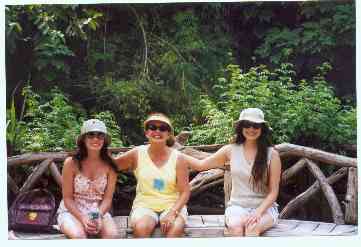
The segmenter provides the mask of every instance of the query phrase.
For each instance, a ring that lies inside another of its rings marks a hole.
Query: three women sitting
[[[271,147],[270,138],[270,130],[261,110],[257,108],[247,108],[241,112],[239,119],[235,126],[235,139],[233,143],[225,146],[204,160],[198,160],[182,153],[173,148],[174,141],[174,129],[169,119],[162,113],[151,114],[144,122],[144,128],[149,144],[140,146],[122,154],[112,160],[105,157],[101,163],[100,152],[94,154],[89,150],[98,145],[89,143],[87,147],[89,153],[86,159],[81,160],[84,168],[89,164],[95,163],[104,169],[103,173],[108,174],[108,182],[103,199],[99,206],[102,217],[102,237],[113,236],[114,222],[104,220],[110,207],[109,201],[114,190],[115,176],[110,168],[116,165],[119,170],[132,170],[137,180],[136,194],[130,215],[130,223],[135,237],[149,237],[159,222],[161,231],[166,237],[179,237],[183,235],[184,227],[187,221],[187,214],[186,204],[190,196],[190,192],[188,167],[200,171],[229,165],[231,170],[232,186],[231,196],[225,212],[226,233],[235,236],[257,236],[274,225],[277,221],[278,213],[276,199],[278,194],[281,168],[281,164],[278,152]],[[68,184],[63,192],[65,204],[73,217],[71,223],[63,224],[62,229],[69,237],[74,236],[65,232],[70,228],[92,233],[92,226],[75,207],[70,197],[76,198],[76,193],[70,189]],[[65,180],[70,183],[79,172],[78,159],[65,160],[63,176],[72,177]],[[89,172],[88,182],[95,182],[94,174]],[[89,162],[89,157],[94,157],[98,162]],[[86,137],[85,142],[92,138]],[[60,219],[60,223],[65,221]],[[105,144],[101,143],[98,147]]]

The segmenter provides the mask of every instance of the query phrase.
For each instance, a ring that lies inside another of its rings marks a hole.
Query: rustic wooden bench
[[[331,223],[307,221],[283,219],[280,219],[277,225],[265,232],[262,236],[273,237],[300,236],[344,236],[357,235],[358,231],[358,227],[355,225],[338,225]],[[190,215],[186,224],[184,237],[193,238],[198,238],[202,237],[204,238],[225,237],[224,232],[224,215]],[[119,239],[126,238],[133,238],[131,229],[128,224],[128,216],[116,216],[114,218],[118,227]],[[16,236],[21,239],[65,239],[65,235],[60,233],[50,234],[41,234],[29,233],[15,232]],[[159,227],[157,228],[152,235],[153,238],[162,237]]]
[[[274,146],[279,151],[281,158],[288,157],[296,157],[300,158],[295,164],[283,171],[281,179],[281,186],[288,186],[294,176],[304,169],[308,169],[315,178],[315,182],[306,190],[288,202],[281,211],[279,223],[264,233],[263,236],[273,236],[277,237],[292,236],[334,236],[357,235],[358,230],[357,195],[357,159],[322,151],[307,147],[284,143]],[[30,153],[12,157],[8,157],[8,169],[15,166],[24,164],[31,165],[38,164],[20,189],[8,173],[8,187],[16,196],[30,189],[47,169],[61,188],[62,180],[57,163],[62,163],[72,152],[54,152],[52,153]],[[191,215],[185,228],[185,237],[224,237],[224,215]],[[334,223],[330,223],[295,220],[289,219],[297,209],[304,207],[307,202],[321,190],[329,205]],[[195,196],[212,186],[224,183],[224,206],[228,202],[231,189],[231,178],[229,170],[217,169],[197,173],[190,183],[191,187],[191,196]],[[177,135],[175,148],[196,158],[203,159],[224,145],[210,145],[194,147],[184,145],[188,137],[181,134]],[[119,230],[119,238],[132,238],[132,231],[129,226],[127,216],[118,216],[114,217]],[[346,176],[347,178],[345,198],[342,202],[345,206],[343,211],[340,202],[331,186]],[[65,239],[64,234],[34,234],[15,232],[16,236],[21,239]],[[329,165],[341,167],[327,178],[318,166]],[[124,152],[130,149],[129,147],[111,148],[112,153]],[[161,237],[160,232],[157,228],[152,237]]]

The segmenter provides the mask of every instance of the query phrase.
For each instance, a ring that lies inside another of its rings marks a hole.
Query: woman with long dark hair
[[[95,119],[91,119],[84,122],[81,129],[81,133],[77,140],[77,151],[72,157],[68,157],[64,162],[62,173],[63,180],[62,187],[63,200],[61,202],[57,214],[57,220],[61,230],[68,238],[86,238],[93,235],[98,235],[102,238],[113,238],[117,237],[117,233],[116,226],[109,212],[116,183],[117,174],[116,173],[117,168],[108,152],[107,148],[111,141],[105,125],[102,121]]]
[[[258,236],[263,232],[271,227],[277,222],[278,214],[276,199],[278,195],[281,169],[281,162],[278,152],[271,146],[270,137],[271,132],[261,110],[257,108],[247,108],[242,111],[238,120],[235,125],[235,138],[233,143],[225,146],[209,157],[201,161],[190,157],[187,157],[189,163],[194,170],[206,170],[223,166],[229,163],[231,172],[232,186],[231,195],[225,213],[226,232],[234,236]]]
[[[174,143],[174,131],[171,122],[168,117],[161,113],[153,113],[148,116],[144,123],[144,132],[150,144],[139,146],[114,158],[120,170],[132,170],[137,180],[136,194],[130,215],[130,224],[133,229],[133,236],[140,238],[149,237],[152,233],[157,225],[160,224],[161,232],[168,237],[177,237],[182,236],[188,213],[187,214],[186,204],[190,195],[190,190],[188,174],[188,165],[185,160],[184,155],[172,147]]]

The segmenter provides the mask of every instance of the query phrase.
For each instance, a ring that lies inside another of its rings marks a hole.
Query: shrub
[[[296,74],[293,69],[293,64],[280,64],[280,67],[272,71],[263,65],[251,68],[248,72],[242,72],[237,65],[229,65],[225,72],[225,77],[219,78],[218,83],[214,88],[219,96],[212,99],[206,95],[201,102],[205,121],[192,126],[193,134],[189,143],[197,144],[227,143],[228,137],[233,135],[232,121],[238,118],[240,110],[250,107],[259,107],[265,112],[266,119],[273,129],[273,143],[289,142],[322,148],[331,148],[336,144],[356,144],[356,108],[350,105],[343,106],[325,79],[325,75],[331,68],[330,64],[325,63],[318,67],[318,73],[309,81],[303,80],[295,81]]]

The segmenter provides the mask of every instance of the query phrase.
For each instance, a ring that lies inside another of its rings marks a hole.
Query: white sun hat
[[[258,108],[247,108],[243,110],[242,110],[240,114],[239,118],[237,122],[242,121],[250,121],[256,123],[266,123],[268,122],[264,120],[264,114],[262,110]]]

